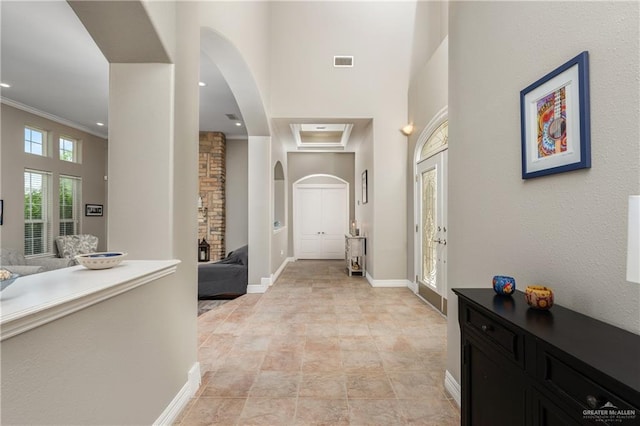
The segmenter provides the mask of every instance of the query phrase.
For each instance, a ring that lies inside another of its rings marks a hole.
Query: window
[[[43,156],[47,155],[46,149],[47,145],[47,133],[44,131],[29,127],[24,127],[24,149],[25,153],[28,153]]]
[[[80,197],[81,191],[81,179],[76,177],[66,176],[61,176],[59,186],[59,236],[70,235],[75,235],[80,233],[81,201]]]
[[[66,137],[60,137],[59,142],[60,160],[72,162],[79,163],[79,141]]]
[[[442,123],[429,137],[422,148],[420,156],[420,161],[429,157],[442,150],[447,148],[448,142],[448,120]]]
[[[50,173],[32,170],[25,170],[24,175],[24,251],[25,255],[30,255],[47,254],[52,252],[51,239],[51,210],[50,183],[51,177]]]

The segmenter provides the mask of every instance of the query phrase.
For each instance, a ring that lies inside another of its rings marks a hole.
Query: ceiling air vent
[[[354,56],[334,56],[334,67],[353,67]]]
[[[234,121],[238,121],[239,119],[240,118],[236,116],[238,115],[232,114],[225,114],[228,119]]]

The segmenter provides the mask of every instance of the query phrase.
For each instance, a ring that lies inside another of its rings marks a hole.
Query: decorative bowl
[[[537,309],[545,310],[549,309],[553,306],[554,300],[554,295],[552,289],[544,286],[528,286],[525,290],[525,297],[527,302],[530,307]]]
[[[98,253],[93,253],[78,255],[75,258],[79,264],[89,269],[106,269],[111,268],[121,263],[122,260],[127,256],[127,252],[96,252]]]
[[[3,280],[0,281],[0,291],[1,291],[5,289],[15,281],[21,275],[13,273],[15,274],[11,274],[10,278]]]
[[[514,277],[504,276],[498,276],[493,276],[493,288],[496,293],[500,295],[510,295],[515,292],[516,288],[516,283]]]

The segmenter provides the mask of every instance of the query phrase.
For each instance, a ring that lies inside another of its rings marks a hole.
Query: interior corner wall
[[[10,106],[1,103],[0,107],[2,124],[1,145],[2,155],[0,168],[2,177],[2,186],[0,190],[0,198],[4,200],[2,235],[2,247],[14,248],[22,251],[24,247],[24,168],[40,170],[52,173],[52,188],[55,195],[58,187],[58,179],[61,174],[80,177],[82,181],[81,208],[81,232],[97,236],[99,240],[99,250],[104,251],[107,247],[107,187],[104,177],[107,173],[107,140]],[[81,141],[82,162],[77,164],[58,159],[58,152],[52,149],[51,155],[45,157],[24,153],[24,127],[27,125],[47,131],[50,139],[50,147],[57,148],[59,136],[67,136]],[[84,217],[84,207],[85,203],[105,205],[105,215],[100,217]],[[58,197],[54,195],[52,199],[54,212],[58,207]],[[57,229],[58,221],[54,218],[54,236],[58,234]]]
[[[414,131],[408,139],[407,172],[407,279],[414,283],[417,272],[415,269],[415,240],[416,234],[415,227],[416,223],[415,212],[415,193],[416,183],[414,177],[416,166],[415,159],[416,145],[422,133],[439,111],[448,105],[448,38],[445,38],[440,45],[414,78],[409,89],[409,121],[414,123]]]
[[[226,154],[227,171],[226,176],[226,208],[227,216],[226,237],[225,235],[227,253],[248,244],[248,144],[247,140],[234,140],[227,139]]]
[[[640,193],[639,74],[640,29],[639,2],[451,2],[449,13],[449,214],[448,275],[449,287],[491,287],[491,277],[499,273],[514,276],[520,290],[531,284],[547,285],[554,289],[556,303],[640,335],[640,286],[625,281],[628,195]],[[521,90],[585,50],[589,51],[592,168],[521,180],[520,118],[519,97]],[[449,292],[447,369],[460,382],[460,355],[457,299]]]

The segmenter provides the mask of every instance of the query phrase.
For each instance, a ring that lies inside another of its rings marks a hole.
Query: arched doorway
[[[205,27],[200,29],[201,41],[201,50],[220,70],[235,98],[247,130],[248,158],[247,162],[248,172],[248,209],[247,218],[249,257],[249,292],[264,292],[270,281],[271,251],[271,237],[272,225],[270,215],[264,213],[270,211],[273,189],[271,183],[272,166],[269,162],[271,147],[270,131],[260,92],[251,72],[240,51],[227,39],[212,29]]]

